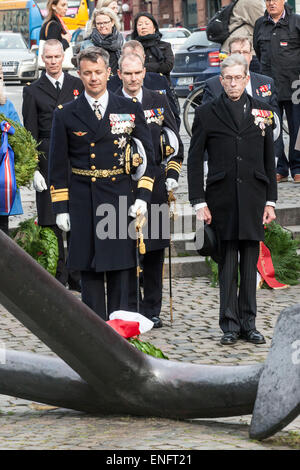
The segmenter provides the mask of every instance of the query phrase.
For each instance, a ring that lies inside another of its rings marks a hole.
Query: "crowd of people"
[[[39,143],[39,150],[45,154],[33,176],[39,225],[49,226],[55,231],[59,244],[58,281],[81,292],[82,300],[104,320],[115,310],[139,311],[152,321],[156,329],[163,326],[160,316],[162,301],[164,251],[170,242],[170,234],[163,229],[168,225],[168,203],[178,185],[184,151],[180,135],[180,118],[170,79],[174,58],[170,44],[162,41],[157,20],[147,12],[141,12],[134,18],[132,39],[124,44],[117,13],[118,3],[106,0],[98,3],[86,29],[86,38],[77,57],[78,78],[63,71],[64,52],[70,47],[71,36],[63,20],[67,6],[67,0],[48,0],[48,14],[41,30],[41,37],[45,42],[42,56],[46,70],[37,81],[23,89],[23,124]],[[220,327],[223,333],[220,344],[231,345],[242,339],[258,345],[265,342],[264,336],[256,328],[256,269],[259,252],[259,243],[264,237],[264,226],[276,218],[277,183],[287,180],[289,170],[295,183],[300,183],[300,104],[293,99],[293,83],[300,77],[300,16],[293,13],[284,0],[255,1],[253,6],[239,0],[235,6],[230,29],[233,33],[222,47],[229,55],[221,64],[220,75],[207,80],[202,105],[196,109],[187,163],[188,171],[189,199],[198,219],[213,229],[218,240],[218,259],[220,294]],[[282,133],[282,119],[285,110],[289,131],[289,157],[285,157]],[[1,96],[0,111],[17,120],[13,106]],[[8,231],[8,214],[0,214],[1,229]],[[67,233],[68,257],[64,255],[63,232]],[[141,234],[146,225],[148,235],[143,242]],[[207,158],[208,168],[207,179],[204,174],[204,162]],[[249,72],[254,56],[256,66]],[[238,269],[240,269],[240,284],[238,289]]]

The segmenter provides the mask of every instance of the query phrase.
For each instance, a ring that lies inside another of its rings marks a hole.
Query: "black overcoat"
[[[212,214],[212,221],[217,228],[222,240],[264,240],[264,229],[262,223],[264,208],[267,201],[277,201],[277,190],[273,141],[272,132],[272,126],[267,126],[264,132],[254,121],[252,109],[259,109],[270,110],[270,106],[252,98],[248,95],[248,110],[239,128],[235,124],[226,106],[224,92],[220,97],[209,103],[199,107],[196,111],[191,142],[188,159],[188,171],[189,199],[192,204],[206,202]],[[203,165],[205,148],[208,153],[208,172],[205,191]]]
[[[87,170],[124,170],[123,154],[131,136],[138,138],[142,143],[147,154],[148,164],[144,175],[139,181],[136,197],[150,202],[153,183],[153,168],[154,162],[150,131],[147,126],[141,105],[109,92],[108,105],[104,116],[99,122],[83,94],[75,101],[55,111],[51,139],[49,158],[49,175],[54,213],[69,213],[71,226],[68,265],[71,269],[101,272],[127,269],[136,265],[135,240],[128,236],[128,226],[133,220],[128,214],[128,209],[134,200],[131,176],[124,173],[104,178],[97,178],[72,173],[70,183],[68,179],[69,163],[72,168]],[[119,129],[113,124],[122,120],[126,128]]]
[[[64,72],[64,79],[62,88],[59,97],[55,88],[44,73],[38,80],[23,88],[23,105],[22,110],[24,126],[33,136],[39,144],[39,150],[41,153],[39,164],[39,169],[46,181],[48,189],[42,192],[36,192],[36,200],[39,225],[55,225],[55,217],[53,213],[50,195],[48,177],[48,158],[50,138],[54,109],[77,98],[77,93],[81,93],[83,89],[83,85],[80,79]]]

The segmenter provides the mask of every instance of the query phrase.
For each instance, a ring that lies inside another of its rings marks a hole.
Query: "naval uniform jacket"
[[[39,150],[41,153],[39,164],[39,169],[46,181],[48,189],[42,192],[36,192],[36,196],[38,219],[40,225],[55,225],[55,218],[53,213],[49,189],[48,178],[48,159],[50,136],[54,111],[57,107],[75,99],[77,93],[81,93],[84,88],[80,79],[72,76],[65,72],[62,88],[58,96],[56,89],[44,73],[38,80],[23,88],[23,105],[22,110],[24,126],[33,136],[39,144]]]
[[[192,205],[205,201],[212,214],[212,221],[218,230],[221,240],[251,240],[258,241],[264,239],[264,230],[262,222],[264,209],[267,201],[277,201],[277,190],[272,132],[272,126],[266,126],[265,135],[255,121],[251,111],[255,109],[271,110],[270,106],[247,95],[248,108],[245,114],[244,119],[239,128],[235,124],[225,103],[224,92],[220,97],[196,109],[193,130],[188,159],[188,172],[189,198]],[[205,191],[204,186],[203,164],[205,148],[208,153],[208,172]]]
[[[155,168],[154,172],[155,178],[151,200],[151,204],[155,204],[159,205],[168,203],[168,196],[165,184],[166,178],[172,178],[178,181],[183,159],[183,146],[177,128],[176,121],[168,103],[167,99],[163,92],[157,92],[143,87],[142,104],[147,124],[151,134],[155,160]],[[147,226],[144,231],[148,232],[145,238],[146,252],[161,249],[169,246],[169,237],[166,237],[169,224],[168,219],[163,221],[160,217],[159,232],[159,237],[151,237],[151,207],[148,208],[148,221]],[[170,156],[168,162],[162,154],[160,140],[162,127],[167,127],[175,133],[179,144],[179,149],[178,154],[174,157]],[[122,95],[122,87],[116,93]],[[160,118],[152,117],[155,112]],[[163,232],[162,230],[162,223],[166,224]]]
[[[135,249],[136,241],[128,236],[128,226],[133,220],[128,214],[128,209],[135,199],[133,192],[131,175],[123,173],[101,178],[72,173],[69,182],[68,173],[69,167],[81,170],[99,170],[120,171],[124,170],[124,153],[126,144],[130,142],[131,136],[139,139],[143,144],[147,157],[147,165],[144,175],[139,179],[136,197],[150,202],[153,183],[153,155],[150,133],[146,123],[141,105],[109,92],[108,105],[104,116],[98,120],[83,94],[75,101],[55,111],[51,136],[49,167],[50,190],[55,213],[69,213],[71,226],[68,265],[70,269],[101,272],[127,269],[135,266],[136,262]]]

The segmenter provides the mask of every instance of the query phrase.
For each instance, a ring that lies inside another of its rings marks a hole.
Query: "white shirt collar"
[[[136,95],[135,96],[135,97],[141,104],[143,96],[143,92],[142,88],[141,88],[139,93]],[[125,92],[124,88],[122,88],[123,95],[127,98],[128,98],[132,100],[133,97],[129,95]]]
[[[45,74],[48,79],[56,89],[56,82],[58,81],[60,84],[60,88],[62,88],[64,79],[64,75],[63,71],[58,79],[56,79],[52,77],[46,72]]]
[[[97,101],[100,107],[100,110],[103,117],[105,113],[108,103],[109,98],[109,94],[107,90],[106,90],[104,94],[99,98],[97,100],[89,95],[88,94],[86,91],[84,93],[85,97],[94,112],[94,110],[93,105],[95,101]]]

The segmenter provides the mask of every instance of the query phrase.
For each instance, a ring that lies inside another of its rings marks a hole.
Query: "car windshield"
[[[218,47],[219,45],[215,43],[208,40],[206,35],[206,31],[205,30],[203,31],[198,31],[191,34],[181,47],[180,49],[192,49],[193,47],[197,48],[201,47],[205,48],[212,47]]]
[[[26,43],[25,43],[23,39],[20,35],[0,34],[0,49],[17,49],[22,50],[27,49]]]
[[[179,31],[161,31],[162,35],[162,39],[166,39],[181,38],[186,38],[190,35],[189,34],[187,31],[181,30],[177,30]]]

